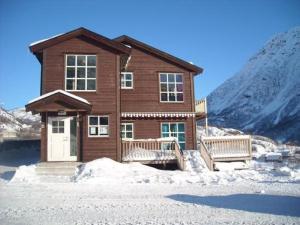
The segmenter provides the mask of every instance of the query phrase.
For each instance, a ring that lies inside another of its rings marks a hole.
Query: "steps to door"
[[[79,162],[44,162],[37,164],[35,171],[36,170],[36,175],[55,176],[73,176],[75,173],[76,168],[82,163]]]

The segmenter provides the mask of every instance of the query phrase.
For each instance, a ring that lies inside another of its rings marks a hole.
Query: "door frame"
[[[77,147],[77,152],[75,156],[71,156],[67,159],[68,158],[64,158],[61,160],[52,160],[51,157],[51,144],[50,140],[52,133],[52,121],[56,119],[58,120],[63,119],[67,119],[69,120],[69,124],[68,122],[69,128],[67,129],[70,133],[71,123],[71,118],[74,118],[74,116],[49,116],[47,119],[47,143],[47,161],[55,162],[56,161],[77,161],[78,159],[78,153],[79,149]],[[71,136],[69,132],[68,137],[68,139],[69,151],[71,151]],[[78,136],[79,134],[77,132],[76,139],[76,146],[78,141]],[[77,125],[76,127],[76,133],[77,131]],[[76,116],[75,118],[77,119]]]

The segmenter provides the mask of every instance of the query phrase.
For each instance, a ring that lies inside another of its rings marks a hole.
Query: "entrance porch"
[[[41,115],[41,162],[78,161],[82,161],[82,149],[81,145],[82,141],[82,117],[91,110],[91,104],[83,98],[77,96],[61,90],[55,90],[57,91],[50,92],[31,101],[26,106],[26,111],[30,111],[34,114],[39,112]]]

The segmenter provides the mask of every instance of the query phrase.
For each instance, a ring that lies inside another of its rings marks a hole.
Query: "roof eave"
[[[131,49],[121,44],[103,36],[96,33],[85,28],[82,27],[66,33],[49,39],[33,45],[28,47],[33,54],[41,52],[44,49],[59,43],[70,39],[81,35],[85,36],[106,45],[111,48],[121,53],[121,54],[125,54],[130,55]]]
[[[163,58],[167,59],[167,60],[172,62],[188,70],[189,71],[194,73],[194,75],[198,75],[202,73],[203,72],[203,68],[200,67],[192,64],[188,62],[174,56],[168,53],[162,51],[149,45],[139,41],[135,39],[125,35],[123,35],[121,36],[113,39],[113,40],[124,44],[128,44],[145,50]]]

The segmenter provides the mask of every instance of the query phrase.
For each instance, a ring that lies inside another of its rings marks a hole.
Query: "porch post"
[[[81,140],[80,125],[80,117],[79,112],[77,112],[76,121],[76,130],[77,128],[76,132],[77,136],[76,141],[77,141],[76,145],[77,143],[77,160],[78,162],[82,161],[81,158],[81,144],[80,146]]]

